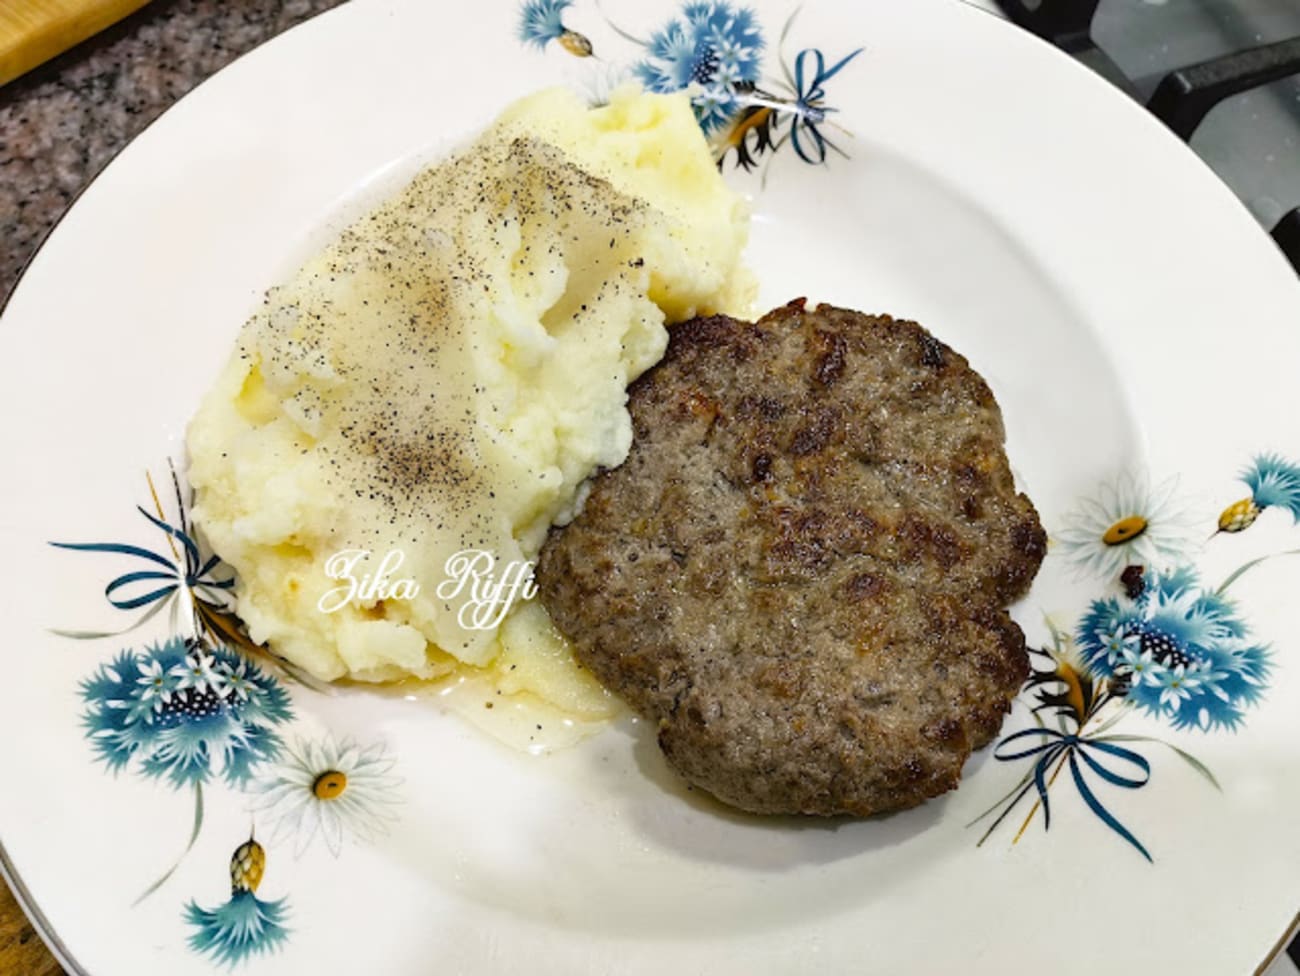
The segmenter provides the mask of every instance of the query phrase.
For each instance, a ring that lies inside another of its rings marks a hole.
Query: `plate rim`
[[[24,259],[7,291],[0,298],[0,323],[4,320],[6,311],[23,284],[34,262],[43,252],[53,236],[85,196],[121,157],[173,110],[236,64],[281,39],[324,18],[342,11],[350,5],[342,3],[318,13],[268,38],[229,62],[184,93],[114,151],[69,199],[53,223],[43,231]],[[58,963],[75,976],[91,975],[74,957],[28,888],[0,835],[0,874],[29,923]],[[1109,82],[1048,42],[1004,17],[967,0],[940,0],[946,4],[966,8],[1000,22],[1006,30],[1015,31],[1052,52],[1058,63],[1070,64],[1101,86],[1110,89]],[[1300,936],[1300,912],[1298,908],[1292,920],[1254,971],[1255,976],[1261,976],[1286,950],[1291,941]],[[1217,178],[1213,168],[1187,145],[1174,137],[1174,141],[1195,159],[1197,165]],[[1224,189],[1244,215],[1251,216],[1247,208],[1224,183]],[[1251,217],[1256,232],[1273,244],[1266,229]],[[1289,268],[1280,250],[1274,247],[1281,265]],[[1141,104],[1124,99],[1135,108],[1142,110]],[[1153,118],[1151,123],[1164,130]]]

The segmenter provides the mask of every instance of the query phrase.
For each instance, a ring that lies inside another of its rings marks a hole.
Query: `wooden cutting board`
[[[149,0],[0,0],[0,86],[114,23],[144,5]]]

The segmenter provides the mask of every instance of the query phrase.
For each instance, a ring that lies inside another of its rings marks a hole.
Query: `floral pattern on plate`
[[[295,837],[295,853],[301,856],[319,834],[331,855],[338,857],[346,834],[367,840],[384,831],[396,815],[392,808],[399,802],[401,780],[391,773],[395,760],[387,754],[384,744],[378,742],[364,748],[351,740],[335,741],[331,735],[321,739],[288,745],[279,764],[250,785],[253,811],[266,813],[275,823],[273,840]]]
[[[1070,517],[1057,541],[1066,559],[1115,591],[1093,599],[1070,634],[1051,626],[1052,648],[1032,651],[1032,673],[1023,691],[1037,725],[1003,736],[994,749],[994,758],[1004,762],[1032,761],[1020,780],[974,823],[998,813],[979,841],[981,845],[1032,790],[1036,797],[1012,842],[1018,842],[1040,809],[1045,830],[1051,827],[1050,791],[1064,767],[1088,809],[1150,862],[1154,857],[1136,835],[1116,818],[1101,799],[1106,787],[1134,790],[1149,784],[1153,768],[1139,748],[1152,743],[1169,748],[1217,789],[1218,782],[1208,768],[1188,752],[1158,737],[1110,731],[1136,711],[1168,724],[1174,731],[1212,733],[1239,729],[1249,709],[1264,698],[1272,668],[1272,648],[1252,636],[1239,608],[1226,592],[1243,574],[1277,556],[1300,553],[1287,549],[1245,562],[1213,589],[1206,587],[1191,558],[1221,532],[1243,532],[1267,507],[1283,507],[1300,520],[1300,468],[1271,453],[1255,458],[1240,474],[1252,495],[1227,507],[1199,547],[1188,544],[1194,525],[1175,496],[1171,481],[1152,491],[1143,479],[1130,473],[1103,487],[1097,500],[1085,500]]]
[[[1266,454],[1258,457],[1242,471],[1240,477],[1250,488],[1251,494],[1226,508],[1219,518],[1219,530],[1225,532],[1239,532],[1249,527],[1267,507],[1278,507],[1286,509],[1295,521],[1300,521],[1300,465],[1294,464],[1275,454]]]
[[[184,917],[194,929],[187,942],[191,948],[221,964],[232,966],[250,957],[276,951],[288,938],[289,932],[284,923],[289,911],[287,898],[270,901],[261,900],[256,894],[264,874],[266,862],[265,849],[253,837],[235,849],[230,862],[231,895],[227,901],[211,909],[203,909],[192,899],[184,908]]]
[[[59,635],[82,640],[113,638],[146,626],[165,609],[170,611],[166,636],[161,641],[121,650],[81,682],[82,725],[96,757],[114,774],[129,771],[194,794],[194,816],[188,843],[175,863],[138,896],[136,905],[163,887],[192,850],[204,827],[204,787],[216,784],[248,794],[255,824],[260,815],[273,825],[275,843],[297,834],[296,853],[302,855],[318,832],[333,856],[340,855],[344,834],[366,841],[381,833],[394,818],[402,781],[391,773],[395,764],[382,741],[362,746],[348,739],[336,743],[332,736],[286,744],[279,731],[296,720],[289,693],[274,672],[310,683],[309,679],[251,641],[232,612],[227,594],[234,584],[217,556],[202,553],[189,517],[180,479],[171,469],[177,519],[169,523],[152,477],[146,475],[155,513],[138,510],[165,537],[166,551],[125,543],[50,543],[66,550],[132,557],[137,567],[110,580],[104,592],[112,607],[124,612],[142,611],[132,624],[118,631],[56,630]],[[267,865],[267,849],[252,835],[235,849],[229,864],[230,897],[210,909],[188,900],[180,913],[190,929],[188,947],[227,967],[281,948],[288,940],[288,896],[268,901],[257,896]]]
[[[273,728],[294,717],[287,695],[277,682],[254,664],[223,647],[208,647],[199,641],[174,637],[142,651],[124,650],[82,682],[82,696],[87,706],[82,722],[99,758],[115,773],[131,765],[148,778],[166,779],[171,786],[200,788],[219,771],[229,786],[243,787],[256,764],[276,757],[282,744]]]
[[[732,154],[738,167],[749,170],[787,145],[806,164],[825,164],[831,151],[847,158],[847,153],[826,131],[832,128],[849,135],[829,118],[837,110],[827,104],[826,84],[862,52],[861,46],[830,62],[819,48],[803,48],[791,59],[786,57],[783,44],[791,31],[795,13],[786,20],[777,45],[780,76],[765,81],[762,74],[763,56],[769,46],[753,9],[723,0],[684,3],[679,13],[645,38],[638,37],[609,22],[612,31],[639,50],[635,60],[617,69],[616,80],[637,79],[646,90],[665,94],[689,88],[693,110],[720,167]],[[520,9],[518,37],[524,44],[543,49],[552,41],[578,57],[592,57],[595,52],[589,39],[564,25],[564,15],[574,0],[527,0]]]
[[[1171,478],[1154,487],[1145,475],[1129,472],[1100,487],[1095,497],[1081,499],[1077,507],[1065,517],[1062,529],[1056,536],[1056,541],[1075,569],[1076,578],[1114,578],[1129,564],[1166,568],[1183,562],[1196,549],[1195,520],[1183,505],[1177,493],[1178,478]]]

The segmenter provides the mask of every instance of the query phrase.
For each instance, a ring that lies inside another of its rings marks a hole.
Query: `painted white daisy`
[[[345,833],[366,841],[387,830],[388,822],[397,819],[391,808],[399,802],[398,788],[402,781],[391,772],[395,762],[380,742],[363,748],[349,738],[338,742],[328,735],[318,740],[287,745],[283,760],[267,774],[249,784],[249,790],[254,796],[251,808],[274,819],[273,840],[296,836],[295,853],[301,856],[319,833],[330,852],[338,857]]]
[[[1127,473],[1100,487],[1096,497],[1082,500],[1079,506],[1064,518],[1064,528],[1055,536],[1062,552],[1076,567],[1078,577],[1093,576],[1113,581],[1130,564],[1157,570],[1166,570],[1185,560],[1196,547],[1195,520],[1176,498],[1177,478],[1171,478],[1153,488],[1146,476]]]

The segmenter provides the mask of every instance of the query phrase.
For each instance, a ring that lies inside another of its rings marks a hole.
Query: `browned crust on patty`
[[[1001,414],[987,385],[962,357],[915,323],[796,301],[751,324],[716,315],[675,326],[665,358],[629,390],[635,441],[625,464],[597,476],[580,517],[550,534],[537,566],[541,598],[584,665],[639,712],[658,722],[659,742],[668,760],[687,780],[735,806],[759,813],[867,814],[908,807],[955,787],[966,758],[992,739],[1028,671],[1023,635],[1003,608],[1028,588],[1045,552],[1045,536],[1029,499],[1017,493],[1005,454]]]

